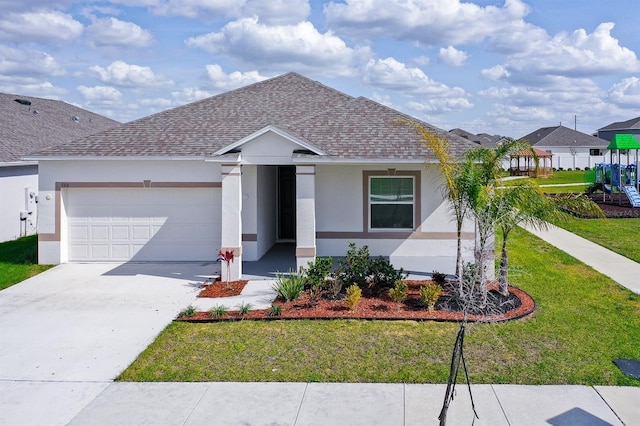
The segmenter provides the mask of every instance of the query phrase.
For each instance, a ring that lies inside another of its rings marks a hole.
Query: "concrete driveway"
[[[63,264],[0,292],[0,424],[17,424],[11,420],[20,419],[19,423],[59,424],[68,422],[83,406],[100,392],[139,355],[180,311],[195,300],[199,285],[219,269],[218,263],[130,263],[124,264]],[[48,400],[47,407],[54,407],[60,413],[37,413],[39,399]],[[51,398],[59,400],[59,404],[52,404]]]

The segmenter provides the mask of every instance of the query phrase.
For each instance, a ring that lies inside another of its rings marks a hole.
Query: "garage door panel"
[[[139,188],[134,189],[100,188],[69,188],[66,196],[69,243],[69,257],[71,261],[112,261],[132,260],[136,261],[173,260],[212,260],[216,258],[216,251],[220,244],[220,198],[220,189],[202,188]]]

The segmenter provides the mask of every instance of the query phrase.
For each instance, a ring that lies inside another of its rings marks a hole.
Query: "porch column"
[[[241,217],[242,201],[241,178],[241,168],[240,164],[223,164],[221,168],[222,170],[222,197],[221,201],[222,205],[221,226],[221,251],[232,251],[234,254],[233,262],[230,263],[230,269],[228,275],[225,262],[221,262],[221,277],[223,281],[232,281],[239,280],[242,275],[242,222]]]
[[[315,165],[306,166],[296,166],[296,265],[298,270],[302,267],[307,267],[308,262],[314,261],[316,254],[316,234],[315,211]]]

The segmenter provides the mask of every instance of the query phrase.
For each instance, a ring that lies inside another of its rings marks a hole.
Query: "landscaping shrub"
[[[282,312],[282,305],[276,304],[272,304],[269,309],[268,314],[270,317],[280,316]]]
[[[196,313],[196,308],[191,305],[188,306],[188,307],[183,310],[179,313],[179,317],[193,317]]]
[[[433,270],[431,276],[433,281],[437,284],[443,286],[446,282],[446,274]]]
[[[369,250],[367,245],[362,246],[359,250],[354,242],[350,242],[346,255],[345,260],[340,260],[339,264],[338,277],[345,285],[355,284],[362,288],[366,285],[369,266]]]
[[[442,293],[442,287],[437,284],[428,284],[420,288],[420,300],[425,304],[426,304],[429,311],[433,311],[435,304]]]
[[[243,303],[239,305],[239,313],[241,316],[245,316],[249,314],[251,310],[252,306],[250,303],[244,303],[243,301]]]
[[[392,266],[388,260],[382,257],[371,259],[369,253],[369,247],[365,245],[358,249],[355,243],[351,242],[344,261],[339,261],[339,268],[337,272],[337,278],[347,285],[356,284],[363,290],[369,291],[375,295],[378,295],[385,289],[393,287],[396,281],[403,279],[405,276],[403,269],[397,270]]]
[[[317,257],[314,262],[309,262],[307,269],[304,270],[308,282],[307,285],[309,287],[320,287],[324,286],[325,278],[329,276],[330,274],[333,261],[332,257]]]
[[[408,292],[408,287],[407,283],[403,280],[398,280],[393,288],[389,289],[389,295],[394,302],[400,304],[406,300]]]
[[[224,305],[220,305],[212,308],[209,312],[209,316],[212,318],[218,318],[223,316],[227,314],[227,309]]]
[[[281,297],[286,301],[292,301],[298,299],[301,295],[303,293],[306,280],[304,274],[300,272],[295,272],[291,271],[289,275],[278,275],[276,282],[272,287],[276,294]]]
[[[359,286],[354,284],[347,288],[346,293],[345,302],[349,308],[351,310],[355,312],[359,303],[361,299],[362,292]]]

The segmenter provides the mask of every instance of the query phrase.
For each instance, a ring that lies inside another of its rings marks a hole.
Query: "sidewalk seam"
[[[187,415],[181,425],[185,425],[189,420],[189,419],[193,413],[199,405],[203,399],[204,397],[210,389],[212,385],[210,382],[207,387],[198,400],[193,406],[190,411],[188,415]]]
[[[591,387],[598,395],[607,406],[614,414],[618,419],[621,423],[621,424],[625,425],[625,423],[607,401],[603,396],[597,389],[595,386],[591,386]]]
[[[297,425],[299,417],[299,415],[301,411],[309,384],[310,383],[306,383],[304,389],[300,403],[297,411],[296,414],[293,425]]]
[[[511,424],[508,417],[500,400],[500,399],[497,394],[495,388],[493,384],[489,385],[491,386],[492,391],[494,394],[506,421],[508,425],[512,425]]]

